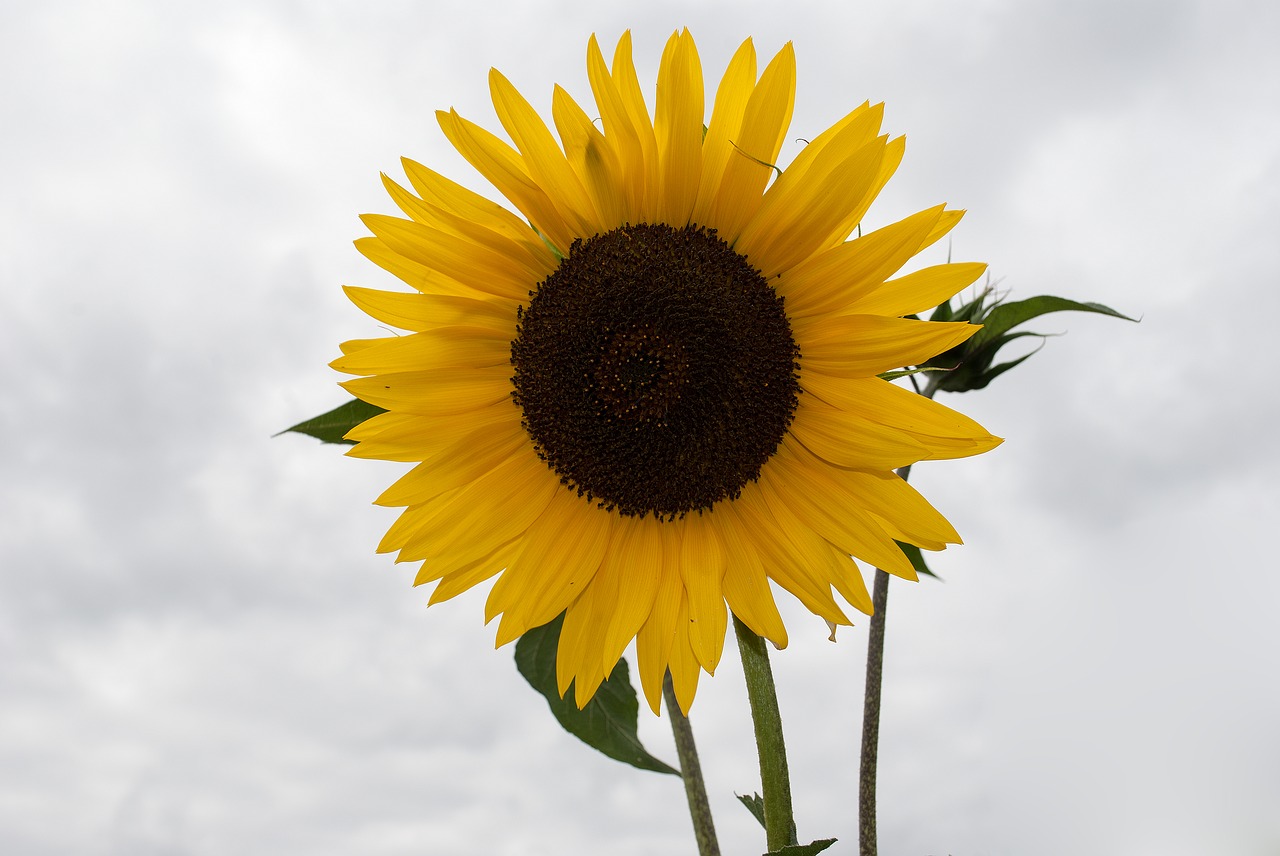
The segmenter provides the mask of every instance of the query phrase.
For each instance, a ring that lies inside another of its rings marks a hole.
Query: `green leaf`
[[[935,578],[939,578],[928,567],[924,559],[920,548],[915,545],[898,541],[894,541],[907,557],[918,574],[924,575]]]
[[[816,840],[806,845],[789,845],[775,851],[771,851],[764,856],[814,856],[832,846],[838,839],[828,839]]]
[[[984,388],[990,384],[995,378],[1013,368],[1023,362],[1039,350],[1039,349],[1017,359],[996,365],[987,369],[982,373],[981,378],[970,389],[979,389]]]
[[[346,434],[354,427],[369,419],[387,411],[358,399],[353,399],[330,411],[297,424],[273,436],[291,432],[309,435],[327,443],[354,445],[354,441],[344,439]]]
[[[991,296],[992,292],[988,287],[977,293],[976,297],[970,302],[960,305],[952,314],[950,321],[970,321],[976,323],[981,323],[976,320],[981,317],[988,298]]]
[[[533,688],[544,696],[553,714],[564,729],[607,756],[640,769],[680,776],[679,771],[650,755],[637,736],[638,702],[636,693],[630,682],[626,660],[620,660],[585,708],[579,709],[573,699],[574,689],[571,685],[563,698],[559,695],[556,676],[556,653],[564,614],[547,624],[529,631],[517,641],[515,652],[516,667]]]
[[[735,796],[761,825],[767,832],[768,828],[765,819],[765,805],[763,797],[757,792],[750,795],[742,795],[735,792]],[[792,821],[790,831],[790,841],[796,841],[796,831],[794,821]],[[788,850],[784,852],[792,852]]]
[[[1012,328],[1033,318],[1056,311],[1082,311],[1136,321],[1102,304],[1080,302],[1052,296],[1043,295],[1011,303],[1001,303],[997,300],[989,306],[983,306],[987,296],[985,292],[954,312],[954,320],[966,320],[984,326],[971,339],[927,361],[926,366],[952,369],[950,374],[937,377],[932,381],[939,391],[964,392],[985,388],[999,375],[1017,366],[1032,354],[993,366],[998,350],[1016,339],[1029,336],[1045,338],[1046,334],[1027,331],[1009,332]]]
[[[764,807],[764,803],[763,799],[759,793],[755,793],[749,796],[735,793],[735,796],[757,820],[761,825],[765,829]]]
[[[990,341],[1032,318],[1058,311],[1080,311],[1106,315],[1132,321],[1137,320],[1099,303],[1084,303],[1048,295],[1040,295],[1029,299],[996,305],[980,320],[984,327],[969,342],[970,349],[979,349]]]

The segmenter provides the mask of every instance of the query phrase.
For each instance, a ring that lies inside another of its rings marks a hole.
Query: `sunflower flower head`
[[[643,691],[655,713],[668,670],[681,708],[689,710],[702,671],[713,673],[722,655],[728,610],[780,648],[788,643],[771,582],[831,624],[850,625],[843,603],[867,614],[872,606],[856,559],[912,580],[916,572],[895,541],[934,551],[960,540],[953,527],[893,470],[920,460],[965,457],[1000,443],[974,421],[877,377],[890,369],[918,365],[966,340],[978,327],[906,318],[943,302],[981,276],[984,264],[949,263],[895,276],[910,259],[951,230],[962,214],[937,206],[851,240],[850,235],[903,157],[903,140],[881,134],[882,106],[863,104],[807,144],[784,170],[775,167],[795,103],[795,57],[789,43],[758,73],[754,46],[746,40],[728,63],[707,117],[702,70],[693,38],[685,31],[671,35],[662,54],[652,115],[635,72],[627,33],[607,64],[594,37],[586,54],[594,107],[585,110],[558,86],[552,96],[553,131],[499,71],[490,72],[491,97],[509,143],[451,111],[436,114],[448,139],[522,216],[406,159],[408,187],[383,179],[402,216],[363,217],[373,235],[355,242],[365,256],[412,287],[408,293],[346,288],[361,310],[408,335],[347,342],[332,367],[356,377],[342,385],[385,411],[352,430],[353,456],[409,462],[413,467],[376,500],[403,510],[378,548],[421,566],[414,584],[434,582],[433,604],[495,577],[485,608],[501,646],[565,613],[557,657],[558,688],[585,705],[634,639]]]

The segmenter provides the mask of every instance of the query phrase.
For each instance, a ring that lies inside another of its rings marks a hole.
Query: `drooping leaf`
[[[805,845],[789,845],[775,851],[771,851],[764,856],[813,856],[827,849],[835,843],[838,839],[827,839],[817,840]]]
[[[997,304],[980,320],[984,327],[971,340],[971,347],[978,348],[1015,327],[1035,317],[1059,311],[1079,311],[1100,314],[1131,321],[1137,321],[1103,304],[1088,302],[1079,302],[1064,298],[1048,295],[1040,295],[1025,300]]]
[[[1047,295],[1043,295],[1011,303],[1001,303],[998,299],[986,306],[989,292],[982,292],[973,300],[953,312],[952,320],[982,324],[983,328],[967,341],[927,361],[926,366],[950,369],[950,374],[931,377],[934,388],[942,391],[963,392],[985,388],[997,377],[1027,359],[1031,354],[995,365],[996,354],[1008,343],[1027,336],[1044,338],[1048,335],[1029,331],[1009,332],[1016,326],[1036,317],[1058,311],[1082,311],[1136,321],[1102,304],[1080,302]]]
[[[766,828],[764,814],[764,803],[763,799],[759,793],[754,793],[750,795],[742,795],[735,792],[735,796],[757,820],[761,824],[762,828]]]
[[[326,443],[354,445],[354,441],[345,439],[345,435],[354,427],[386,410],[358,399],[353,399],[328,412],[312,418],[279,432],[276,436],[289,432],[305,434],[316,438]]]
[[[516,667],[533,688],[546,699],[552,713],[564,729],[606,756],[641,769],[680,776],[680,772],[648,753],[638,738],[637,727],[639,706],[636,692],[630,682],[628,665],[621,659],[585,708],[579,709],[574,700],[574,689],[571,685],[562,699],[559,694],[556,677],[556,653],[564,614],[550,622],[527,632],[517,642],[515,652]]]
[[[918,574],[938,578],[936,574],[931,571],[924,560],[922,552],[918,546],[904,542],[894,541],[907,557]]]
[[[1032,352],[1014,360],[992,366],[984,370],[980,378],[971,388],[976,390],[987,387],[995,378],[1020,364],[1037,352],[1032,350]]]

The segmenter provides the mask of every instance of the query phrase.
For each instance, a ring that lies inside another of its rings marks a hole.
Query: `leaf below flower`
[[[517,641],[515,652],[516,667],[533,688],[543,695],[556,719],[564,729],[606,756],[641,769],[680,776],[680,772],[648,753],[638,738],[637,725],[639,707],[636,692],[631,684],[626,660],[619,660],[612,672],[584,708],[579,709],[573,700],[572,684],[562,699],[558,692],[556,674],[556,653],[564,614],[547,624],[529,631]]]

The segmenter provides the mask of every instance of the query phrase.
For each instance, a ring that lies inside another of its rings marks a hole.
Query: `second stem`
[[[745,677],[752,714],[760,764],[767,845],[771,852],[797,842],[787,762],[778,701],[765,641],[734,616],[734,626]]]

